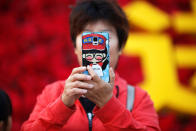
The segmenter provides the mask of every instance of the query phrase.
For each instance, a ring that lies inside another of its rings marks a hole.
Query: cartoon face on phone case
[[[82,35],[82,58],[83,66],[85,66],[90,65],[100,78],[104,80],[105,82],[109,82],[109,34],[106,32],[84,32]]]

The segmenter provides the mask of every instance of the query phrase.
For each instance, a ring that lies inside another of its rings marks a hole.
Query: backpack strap
[[[135,94],[135,88],[133,86],[129,85],[127,87],[127,109],[130,111],[132,111],[133,106],[134,102]]]

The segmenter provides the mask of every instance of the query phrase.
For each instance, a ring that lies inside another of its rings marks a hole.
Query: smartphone
[[[109,33],[107,32],[83,32],[82,35],[82,62],[83,66],[85,66],[90,65],[100,78],[106,82],[109,82],[109,62],[110,58],[109,53]],[[88,74],[87,70],[85,73],[86,74]]]

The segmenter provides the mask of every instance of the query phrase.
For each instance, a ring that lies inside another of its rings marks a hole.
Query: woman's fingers
[[[110,68],[109,71],[110,79],[110,83],[112,86],[113,87],[115,79],[115,74],[112,68]]]
[[[92,78],[92,80],[96,81],[96,82],[100,81],[100,79],[98,75],[96,73],[92,68],[91,66],[87,66],[87,69],[89,73]]]
[[[73,82],[74,81],[84,81],[91,80],[92,77],[90,75],[80,74],[73,74],[73,75],[69,77],[69,80]]]
[[[94,87],[92,86],[94,85],[83,82],[79,81],[75,81],[75,82],[68,83],[66,86],[70,88],[80,88],[87,89],[91,89]]]
[[[71,75],[78,73],[83,73],[86,69],[86,67],[84,66],[80,67],[78,67],[73,69]]]
[[[69,95],[73,95],[71,96],[76,95],[83,95],[87,93],[87,90],[85,89],[76,88],[72,88],[71,90],[70,88]]]

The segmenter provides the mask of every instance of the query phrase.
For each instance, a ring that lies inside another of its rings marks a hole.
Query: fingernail
[[[89,88],[93,88],[94,86],[91,84],[89,84]]]
[[[83,93],[87,93],[87,90],[83,90]]]
[[[87,76],[87,80],[91,80],[91,76]]]
[[[113,68],[111,66],[110,70],[113,71]]]

